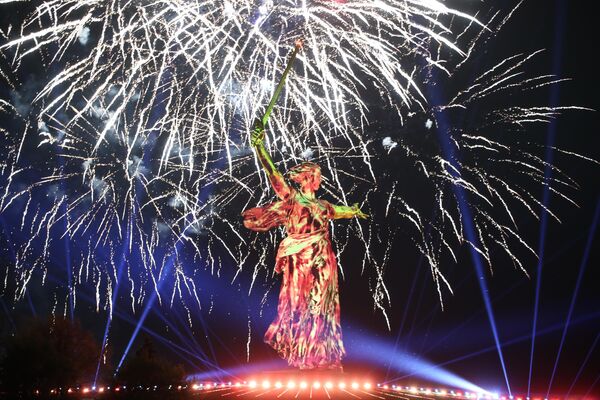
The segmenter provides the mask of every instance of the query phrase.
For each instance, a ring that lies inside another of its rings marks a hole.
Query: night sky
[[[389,331],[384,317],[373,305],[369,280],[361,272],[359,246],[348,246],[340,258],[346,276],[340,280],[343,333],[347,351],[346,366],[349,371],[365,370],[388,379],[401,378],[407,384],[422,382],[424,378],[410,376],[393,366],[388,370],[392,349],[411,356],[401,360],[423,359],[484,388],[506,393],[506,386],[477,277],[468,250],[464,245],[459,252],[457,264],[448,259],[442,267],[454,290],[454,295],[446,294],[442,311],[429,268],[411,243],[399,234],[392,248],[391,261],[385,276],[391,296]],[[600,165],[556,152],[554,163],[581,186],[572,196],[579,208],[551,195],[550,203],[563,223],[550,219],[544,232],[545,246],[531,387],[533,393],[546,394],[573,297],[577,295],[552,387],[552,393],[566,393],[590,351],[592,352],[571,393],[600,393],[600,343],[600,293],[597,269],[600,264],[600,231],[590,236],[592,223],[600,205]],[[146,301],[153,304],[132,348],[138,348],[145,338],[150,338],[168,359],[183,364],[190,374],[211,370],[205,359],[225,369],[264,363],[267,370],[285,367],[272,350],[262,343],[262,335],[276,313],[279,277],[263,276],[249,295],[251,272],[246,271],[231,284],[236,268],[224,261],[218,276],[202,266],[194,278],[200,290],[201,311],[189,306],[192,328],[188,322],[188,310],[176,300],[171,304],[167,297],[160,306],[149,294]],[[600,84],[597,64],[592,61],[598,48],[597,15],[591,11],[589,2],[560,0],[546,1],[526,0],[513,18],[480,58],[481,65],[498,56],[547,49],[530,68],[572,79],[559,85],[558,89],[546,88],[531,95],[538,104],[576,105],[593,109],[600,108],[596,89]],[[524,258],[530,279],[502,256],[498,256],[492,273],[487,272],[488,292],[512,390],[516,394],[527,393],[532,328],[537,274],[537,260],[529,255]],[[556,128],[556,147],[600,160],[599,114],[594,111],[567,111],[551,125],[537,125],[528,131],[529,141],[544,144],[551,126]],[[1,295],[0,330],[3,336],[14,331],[16,322],[33,315],[43,316],[51,313],[64,278],[64,258],[52,258],[46,285],[41,285],[39,276],[33,277],[25,299],[15,304],[9,294]],[[132,312],[127,292],[123,290],[117,301],[108,344],[109,364],[102,369],[114,371],[144,310],[139,308]],[[102,341],[107,315],[106,310],[96,311],[94,287],[79,291],[74,315]],[[0,272],[7,272],[17,244],[27,240],[18,232],[19,214],[0,214]],[[519,209],[515,216],[523,221],[521,234],[538,250],[540,241],[540,223]],[[23,93],[38,84],[39,65],[29,65],[29,73],[21,77]],[[16,8],[10,14],[0,11],[2,27],[23,17],[26,11]],[[18,96],[0,79],[2,99],[14,102]],[[394,128],[378,120],[373,127],[383,136]],[[375,116],[385,112],[376,108],[376,95],[367,99]],[[510,8],[514,1],[499,0],[492,2],[501,8]],[[9,132],[16,127],[7,117],[0,125]],[[37,162],[35,148],[31,146],[25,156]],[[390,169],[402,173],[402,165],[390,164]],[[379,208],[365,210],[378,219]],[[250,329],[250,341],[249,365],[246,348]],[[579,290],[574,292],[583,267]],[[587,264],[581,263],[588,249]],[[3,58],[1,68],[9,68]]]

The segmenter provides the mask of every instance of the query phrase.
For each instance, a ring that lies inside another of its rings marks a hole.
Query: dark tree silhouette
[[[99,344],[88,331],[84,330],[79,323],[60,318],[44,320],[40,319],[29,319],[20,324],[15,333],[4,341],[5,355],[0,364],[1,381],[6,392],[16,394],[27,395],[38,389],[41,393],[46,393],[53,388],[72,386],[78,384],[87,384],[93,380],[100,350]]]

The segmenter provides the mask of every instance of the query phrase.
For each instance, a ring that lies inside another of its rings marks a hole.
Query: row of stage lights
[[[419,394],[424,395],[431,395],[445,397],[453,397],[465,399],[484,400],[559,400],[559,398],[550,398],[518,396],[502,396],[497,393],[478,393],[465,391],[465,392],[443,389],[435,389],[411,387],[407,386],[398,386],[394,385],[378,384],[378,387],[384,390],[390,390],[402,392],[415,395]]]
[[[163,388],[156,385],[152,386],[138,386],[128,387],[124,385],[122,386],[113,386],[115,387],[107,386],[80,386],[70,387],[65,390],[62,389],[64,388],[52,389],[48,392],[52,395],[57,395],[65,393],[68,394],[102,394],[110,392],[114,392],[118,393],[124,391],[154,391],[166,389],[169,390],[183,390],[187,389],[187,385],[183,386],[169,385],[167,387]],[[37,395],[41,395],[43,394],[40,390],[36,390],[33,392]]]
[[[328,381],[322,383],[319,381],[315,381],[311,383],[303,380],[303,381],[298,382],[291,380],[284,384],[283,382],[279,381],[272,382],[268,380],[263,380],[260,384],[256,380],[237,382],[234,384],[230,382],[224,383],[212,382],[192,384],[192,390],[211,390],[234,387],[239,388],[243,387],[251,389],[262,389],[266,390],[273,389],[300,389],[302,390],[311,388],[317,390],[322,389],[333,390],[336,386],[332,382]],[[362,388],[364,390],[371,390],[373,386],[370,382],[366,382],[361,385],[357,382],[352,382],[348,384],[344,382],[339,382],[337,385],[337,389],[344,390],[349,389],[358,390]]]
[[[298,381],[290,380],[286,382],[265,380],[259,382],[255,380],[232,382],[212,382],[194,383],[190,385],[170,385],[166,387],[152,386],[136,386],[130,387],[124,386],[87,386],[70,388],[66,389],[66,394],[102,394],[106,392],[139,391],[175,390],[180,391],[184,390],[201,391],[240,388],[272,390],[270,389],[305,390],[309,389],[316,390],[331,390],[338,389],[343,391],[350,390],[362,390],[369,391],[373,389],[373,385],[369,382],[360,383],[356,381],[349,382],[341,381],[335,384],[331,381],[322,382],[318,380],[310,382],[304,380]],[[443,389],[434,389],[411,386],[402,386],[383,384],[377,384],[376,388],[383,391],[402,392],[413,396],[422,395],[474,400],[560,400],[556,398],[551,398],[516,396],[501,396],[497,394],[468,392]],[[57,395],[63,393],[63,388],[49,390],[51,395]],[[36,389],[35,394],[40,395],[40,391]]]
[[[373,385],[369,382],[360,383],[356,381],[349,383],[342,381],[336,385],[330,381],[322,382],[318,380],[311,383],[304,381],[296,382],[291,380],[286,383],[279,381],[272,382],[268,380],[263,380],[260,384],[255,380],[239,382],[234,384],[230,382],[216,382],[196,383],[191,386],[192,390],[212,390],[228,388],[233,386],[237,388],[244,387],[252,389],[257,389],[261,388],[265,390],[272,389],[306,389],[310,388],[318,390],[323,388],[329,390],[334,389],[345,390],[349,389],[356,390],[362,389],[367,391],[373,389]],[[442,389],[419,388],[415,387],[380,384],[375,385],[380,390],[402,392],[414,395],[424,395],[465,399],[482,400],[559,400],[557,399],[520,397],[508,396],[501,396],[497,394],[466,392]]]

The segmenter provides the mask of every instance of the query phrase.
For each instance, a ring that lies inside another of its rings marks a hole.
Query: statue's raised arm
[[[265,132],[265,128],[271,113],[284,86],[286,78],[290,71],[297,55],[303,45],[303,41],[300,39],[295,42],[295,46],[290,55],[287,65],[268,105],[264,115],[261,119],[256,119],[251,137],[251,142],[252,146],[256,151],[259,161],[265,170],[273,188],[278,197],[283,200],[287,199],[291,195],[292,190],[274,164],[264,144]]]
[[[256,152],[259,161],[265,171],[273,189],[278,197],[283,200],[287,199],[291,195],[292,190],[281,173],[277,168],[271,158],[264,144],[265,132],[262,120],[257,119],[251,136],[251,143]]]

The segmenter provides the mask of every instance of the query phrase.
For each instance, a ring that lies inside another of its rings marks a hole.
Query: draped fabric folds
[[[337,264],[329,236],[329,221],[333,216],[333,208],[328,202],[316,199],[308,200],[295,192],[288,199],[279,201],[264,206],[246,210],[243,214],[245,227],[260,232],[282,225],[286,227],[287,237],[280,243],[276,257],[275,272],[284,274],[279,297],[277,316],[268,329],[264,337],[265,342],[275,349],[282,358],[286,359],[289,365],[303,369],[323,368],[334,369],[341,369],[341,360],[345,353],[340,326],[340,313]]]

